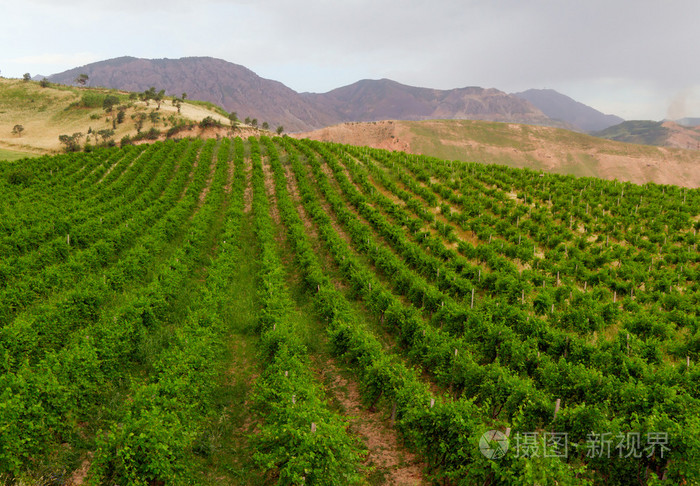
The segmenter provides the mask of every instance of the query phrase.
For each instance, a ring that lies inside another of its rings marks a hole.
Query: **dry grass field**
[[[158,108],[154,101],[146,102],[135,99],[129,93],[97,88],[81,88],[53,84],[43,87],[37,82],[0,78],[0,156],[1,160],[10,160],[29,155],[59,152],[63,148],[58,137],[63,134],[70,135],[80,132],[84,135],[81,141],[94,144],[103,140],[97,133],[102,130],[115,130],[110,139],[119,142],[123,136],[135,136],[138,131],[136,125],[139,118],[144,118],[142,130],[146,131],[152,128],[164,132],[179,123],[196,123],[210,116],[228,127],[229,120],[210,105],[193,102],[182,102],[179,114],[171,99],[164,100]],[[119,105],[125,107],[123,123],[115,123],[117,108],[108,113],[103,109],[102,102],[108,96],[119,98]],[[24,129],[19,134],[14,131],[18,124]]]

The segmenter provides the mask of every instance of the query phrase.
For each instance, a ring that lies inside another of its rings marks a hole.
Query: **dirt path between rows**
[[[341,371],[338,363],[326,354],[311,356],[316,372],[328,393],[351,422],[351,432],[360,438],[369,451],[366,464],[375,469],[371,474],[373,479],[380,480],[382,484],[408,485],[418,485],[423,483],[422,471],[425,466],[415,455],[405,449],[399,439],[396,431],[391,428],[387,411],[370,411],[364,406],[359,390],[359,385],[349,373]],[[304,225],[312,241],[318,240],[317,228],[301,204],[296,179],[288,164],[282,163],[287,179],[287,189],[299,212]],[[264,158],[263,165],[266,188],[270,202],[272,214],[276,224],[281,224],[278,211],[272,170]],[[343,283],[335,282],[336,288],[343,287]],[[320,340],[325,341],[325,336],[320,335]],[[281,247],[286,246],[285,242],[280,242]],[[291,279],[296,279],[296,275],[290,275]]]
[[[425,466],[416,455],[406,450],[400,442],[395,431],[391,427],[389,415],[389,411],[384,410],[370,411],[363,405],[357,382],[347,377],[347,373],[340,370],[334,360],[328,358],[325,362],[316,364],[328,391],[351,422],[350,430],[361,438],[369,452],[366,462],[368,466],[376,468],[373,474],[385,484],[400,485],[418,485],[423,484],[423,470]]]

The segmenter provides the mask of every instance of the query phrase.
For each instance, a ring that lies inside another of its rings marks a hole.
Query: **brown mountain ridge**
[[[189,98],[212,102],[243,117],[257,118],[259,122],[266,121],[273,127],[281,125],[290,132],[314,129],[349,121],[374,121],[388,119],[422,120],[438,118],[501,121],[557,126],[564,126],[562,122],[553,120],[527,100],[498,90],[473,87],[444,90],[412,87],[387,79],[362,81],[324,93],[298,93],[279,82],[263,78],[243,66],[210,57],[191,57],[179,59],[143,59],[131,57],[122,57],[90,64],[50,76],[48,81],[71,85],[79,74],[88,74],[89,85],[132,91],[143,91],[152,86],[165,90],[168,95],[179,95],[185,91]]]

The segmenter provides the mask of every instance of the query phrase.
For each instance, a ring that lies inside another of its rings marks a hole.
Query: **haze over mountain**
[[[549,117],[555,120],[560,120],[571,125],[577,129],[586,132],[600,131],[625,121],[618,116],[605,114],[591,107],[577,101],[552,89],[531,89],[523,92],[513,94],[518,97],[527,100]]]
[[[690,127],[700,126],[700,117],[686,117],[675,121],[679,124],[683,126]]]
[[[131,57],[121,57],[90,64],[50,76],[49,81],[71,85],[77,76],[84,73],[89,76],[89,85],[142,92],[152,86],[164,90],[170,95],[179,95],[185,91],[189,98],[213,102],[230,111],[235,111],[241,117],[249,117],[270,123],[274,127],[282,124],[288,132],[313,129],[349,121],[374,121],[388,119],[421,120],[428,119],[473,119],[570,127],[569,121],[554,120],[526,99],[497,90],[474,87],[440,90],[408,86],[388,79],[364,80],[324,93],[298,93],[279,82],[262,78],[243,66],[210,57],[193,57],[178,59],[142,59]]]

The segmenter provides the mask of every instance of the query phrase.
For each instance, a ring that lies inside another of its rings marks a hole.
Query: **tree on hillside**
[[[132,115],[132,119],[134,119],[135,123],[135,127],[138,133],[140,134],[147,116],[145,113],[140,113]]]
[[[108,140],[114,136],[115,132],[113,129],[103,129],[98,131],[97,130],[97,135],[99,135],[102,139],[105,144],[109,141]]]
[[[117,108],[118,110],[116,121],[119,124],[123,123],[125,118],[125,112],[127,108],[125,108],[127,107],[122,105]]]
[[[199,122],[199,127],[203,129],[211,127],[220,127],[221,123],[212,117],[208,116]]]
[[[253,127],[257,127],[258,123],[258,122],[257,118],[253,118],[255,119],[252,119],[250,123]]]
[[[165,96],[165,90],[163,89],[159,91],[153,96],[154,101],[158,104],[156,110],[159,110],[162,102]]]
[[[80,132],[77,132],[72,135],[63,134],[58,136],[59,142],[65,145],[66,152],[75,152],[80,150],[80,141],[84,135]]]
[[[181,98],[183,100],[185,100],[187,97],[187,93],[185,92],[183,92]]]
[[[20,137],[21,137],[22,132],[24,131],[24,127],[22,125],[18,124],[16,124],[13,128],[12,133]]]
[[[76,83],[82,85],[80,86],[85,86],[88,80],[89,80],[89,76],[87,74],[81,73],[83,74],[78,75],[76,79],[75,80]]]
[[[46,77],[44,77],[39,83],[42,88],[44,88],[48,87],[50,83]]]
[[[235,127],[239,120],[238,121],[237,113],[235,112],[231,112],[228,116],[229,119],[232,127]]]
[[[148,106],[150,100],[155,98],[157,94],[155,87],[152,86],[143,92],[140,96],[143,101],[145,101],[146,105]]]
[[[262,129],[267,130],[269,129],[269,126],[268,122],[264,121],[262,124]]]
[[[244,122],[246,125],[250,125],[251,123],[251,119],[248,117],[246,117],[244,121]]]
[[[103,103],[103,107],[104,111],[108,113],[112,111],[113,107],[119,103],[119,98],[116,96],[112,95],[108,95],[104,98]]]
[[[284,130],[284,127],[280,125],[279,125],[276,130],[277,135],[281,135]]]
[[[30,73],[25,73],[23,76],[23,81],[26,82],[30,81],[31,80],[31,76]]]
[[[151,122],[153,125],[157,124],[160,119],[160,115],[155,111],[151,111],[149,114],[149,118]]]

